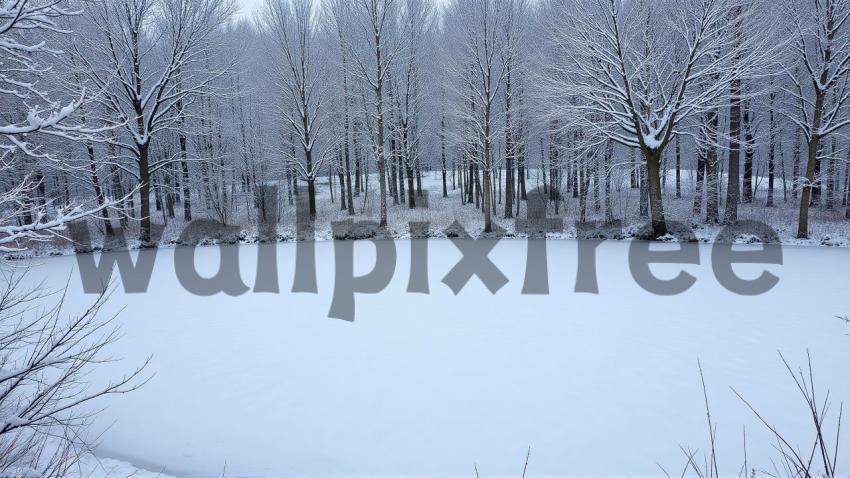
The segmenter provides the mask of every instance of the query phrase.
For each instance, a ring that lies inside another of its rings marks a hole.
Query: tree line
[[[342,214],[370,216],[386,227],[394,211],[423,205],[427,180],[436,180],[442,197],[456,196],[459,206],[480,209],[484,233],[493,231],[497,220],[521,215],[529,189],[542,187],[557,215],[573,197],[577,221],[617,221],[631,206],[651,223],[656,238],[668,234],[669,204],[688,202],[687,215],[708,224],[735,224],[742,207],[799,207],[797,237],[808,238],[812,206],[850,220],[850,179],[847,100],[850,95],[850,0],[452,0],[267,0],[257,12],[241,15],[232,0],[0,0],[0,187],[4,193],[3,227],[44,232],[88,214],[108,237],[118,229],[137,228],[141,244],[156,242],[157,229],[171,222],[208,216],[227,225],[264,216],[263,185],[278,184],[284,208],[302,195],[313,220],[329,198]]]

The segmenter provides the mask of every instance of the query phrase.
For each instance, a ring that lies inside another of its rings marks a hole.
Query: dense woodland
[[[59,225],[86,215],[107,236],[126,229],[149,244],[158,225],[208,218],[230,225],[251,224],[267,212],[258,196],[262,185],[278,185],[280,211],[294,208],[299,195],[314,220],[329,210],[385,224],[423,200],[423,188],[468,211],[478,211],[483,232],[491,232],[496,221],[522,215],[529,190],[542,187],[554,213],[579,221],[610,222],[644,218],[657,238],[666,235],[668,220],[734,224],[743,213],[778,208],[793,210],[797,238],[810,236],[810,216],[850,221],[850,104],[850,1],[844,0],[311,0],[267,0],[260,10],[246,15],[228,0],[0,0],[0,183],[5,248],[23,235],[37,240]]]

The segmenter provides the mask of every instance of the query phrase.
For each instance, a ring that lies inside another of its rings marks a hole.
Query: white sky
[[[242,14],[250,15],[259,8],[262,4],[264,0],[235,0],[240,9]]]

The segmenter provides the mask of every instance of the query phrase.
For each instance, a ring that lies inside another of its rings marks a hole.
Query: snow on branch
[[[682,127],[688,119],[728,104],[730,87],[736,81],[765,74],[776,47],[764,28],[755,19],[754,8],[736,0],[699,0],[648,2],[628,2],[620,0],[580,0],[575,2],[559,0],[555,10],[559,15],[552,20],[549,30],[552,62],[543,74],[543,90],[554,112],[559,112],[565,123],[598,134],[627,147],[660,151],[677,135],[684,134]]]

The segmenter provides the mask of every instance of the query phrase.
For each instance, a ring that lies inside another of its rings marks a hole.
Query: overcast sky
[[[240,8],[243,14],[247,14],[249,15],[258,9],[262,5],[263,0],[236,0],[236,2]]]

